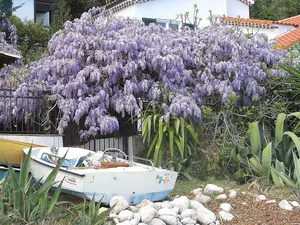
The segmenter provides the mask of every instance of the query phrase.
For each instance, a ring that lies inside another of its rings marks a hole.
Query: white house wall
[[[248,5],[244,3],[239,0],[227,0],[227,11],[226,16],[231,17],[249,18],[249,7]]]
[[[277,37],[282,35],[283,34],[292,30],[296,28],[294,26],[284,25],[279,25],[275,24],[275,25],[277,28],[268,29],[266,28],[256,28],[242,27],[238,28],[243,31],[245,33],[253,33],[251,34],[263,33],[267,35],[269,41]],[[229,27],[233,27],[231,26],[226,26]]]
[[[21,19],[21,20],[26,21],[30,20],[34,20],[34,0],[13,0],[13,7],[15,7],[23,4],[23,6],[15,11],[13,14]]]
[[[129,17],[133,18],[134,17],[140,19],[144,18],[148,18],[163,19],[167,21],[176,19],[177,15],[186,12],[190,12],[192,18],[194,8],[194,4],[197,4],[199,9],[199,15],[202,19],[201,26],[205,26],[209,25],[208,16],[209,18],[209,10],[212,10],[212,13],[218,15],[225,15],[227,10],[226,5],[226,0],[154,0],[152,1],[146,2],[133,5],[115,13],[116,16]]]

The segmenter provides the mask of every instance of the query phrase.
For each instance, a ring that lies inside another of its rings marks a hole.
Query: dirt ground
[[[249,225],[256,224],[263,225],[261,224],[274,225],[293,225],[300,224],[300,207],[296,207],[291,211],[287,211],[279,208],[278,204],[282,199],[273,198],[278,202],[274,203],[266,204],[265,201],[256,201],[255,197],[250,195],[240,195],[234,199],[227,199],[222,201],[232,204],[233,209],[230,213],[234,215],[234,219],[229,222],[223,222],[220,224],[233,225],[239,225],[244,224]],[[222,202],[215,202],[206,206],[217,214],[221,210],[219,207]]]

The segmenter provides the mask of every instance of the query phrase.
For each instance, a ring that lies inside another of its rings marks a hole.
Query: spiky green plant
[[[51,217],[51,214],[58,199],[62,186],[63,181],[60,182],[51,199],[48,198],[48,194],[51,186],[57,183],[54,180],[64,160],[60,161],[46,179],[43,185],[39,186],[40,180],[31,185],[32,181],[29,177],[30,162],[32,150],[31,147],[24,162],[21,166],[20,171],[19,179],[11,165],[8,164],[9,171],[9,175],[5,177],[5,178],[1,185],[0,207],[0,218],[1,224],[18,224],[39,223],[49,216]],[[64,159],[66,155],[62,158]]]

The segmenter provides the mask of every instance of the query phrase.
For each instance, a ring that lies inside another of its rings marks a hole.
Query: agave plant
[[[78,217],[76,217],[76,221],[74,221],[75,224],[82,225],[102,225],[107,219],[110,213],[113,209],[115,207],[112,207],[107,210],[100,213],[99,212],[100,207],[101,205],[101,201],[99,201],[96,205],[94,198],[89,202],[87,211],[87,204],[85,198],[83,203],[74,207],[77,209],[80,209],[80,216]]]
[[[275,128],[274,136],[273,138],[268,128],[262,124],[260,127],[258,122],[254,122],[249,124],[248,136],[250,144],[247,141],[244,148],[239,148],[237,152],[234,152],[235,159],[239,161],[242,168],[234,175],[234,179],[240,180],[244,177],[249,177],[251,174],[261,178],[264,183],[267,184],[272,180],[276,186],[283,186],[284,184],[282,177],[277,174],[284,174],[287,169],[291,174],[294,170],[294,166],[293,162],[295,162],[296,151],[300,154],[300,141],[296,134],[299,130],[300,123],[296,121],[300,119],[300,112],[288,114],[282,113],[278,115]],[[293,128],[291,131],[285,131],[288,127]]]
[[[169,150],[171,160],[173,160],[176,153],[180,155],[181,160],[185,160],[189,156],[190,156],[199,143],[198,134],[195,129],[191,120],[184,119],[183,117],[167,116],[163,113],[162,113],[149,109],[145,111],[143,117],[142,132],[143,142],[149,146],[147,157],[149,157],[153,154],[153,163],[161,165],[164,155],[167,154],[166,150]]]
[[[46,179],[42,186],[39,185],[40,180],[33,182],[31,178],[29,178],[30,161],[32,149],[31,147],[23,164],[21,165],[19,179],[16,174],[11,165],[8,164],[9,172],[9,176],[5,177],[0,189],[0,218],[1,224],[11,224],[18,223],[16,224],[38,223],[48,217],[51,217],[51,214],[57,202],[62,186],[63,181],[61,181],[50,200],[48,196],[51,186],[57,183],[54,180],[64,160],[60,161]]]

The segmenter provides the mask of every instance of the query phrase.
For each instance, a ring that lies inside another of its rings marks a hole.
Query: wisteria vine
[[[270,49],[263,35],[249,37],[225,27],[217,26],[209,27],[197,32],[186,29],[180,32],[166,29],[152,24],[146,27],[140,20],[117,18],[110,15],[102,8],[93,8],[72,22],[66,22],[63,29],[59,31],[53,36],[48,45],[49,55],[22,68],[10,68],[10,73],[17,73],[20,81],[15,96],[25,96],[30,88],[31,92],[49,90],[56,99],[56,103],[62,115],[59,121],[58,130],[61,134],[71,121],[78,123],[84,120],[84,129],[80,132],[81,138],[87,138],[94,135],[111,133],[119,129],[119,124],[115,114],[137,116],[143,109],[143,102],[154,102],[165,103],[162,108],[167,118],[171,115],[195,118],[197,121],[201,121],[201,108],[205,103],[206,97],[214,95],[219,96],[221,104],[228,104],[230,95],[245,95],[251,98],[255,99],[264,94],[266,89],[260,84],[274,76],[281,76],[285,74],[275,66],[288,54]],[[7,69],[1,71],[1,76],[9,74]]]

